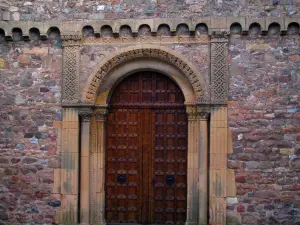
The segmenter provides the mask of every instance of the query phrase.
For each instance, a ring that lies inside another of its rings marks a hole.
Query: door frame
[[[211,85],[206,84],[204,77],[194,65],[186,60],[184,56],[166,47],[146,44],[129,47],[108,56],[99,65],[90,77],[80,100],[67,102],[66,94],[63,98],[63,116],[61,126],[61,149],[62,165],[60,170],[55,175],[55,187],[60,185],[61,207],[57,212],[56,222],[64,224],[105,224],[104,211],[104,206],[105,132],[105,123],[107,111],[107,103],[114,85],[128,73],[139,70],[152,69],[169,77],[175,81],[181,89],[185,97],[186,110],[188,117],[188,179],[187,218],[186,225],[226,224],[226,215],[227,177],[232,174],[227,169],[227,153],[231,146],[228,133],[227,110],[228,73],[227,69],[227,41],[224,41],[222,32],[215,35],[211,42]],[[69,76],[69,68],[73,64],[68,64],[68,60],[74,60],[68,52],[79,52],[80,48],[76,45],[65,45],[64,50],[64,65],[65,77]],[[68,90],[72,87],[76,89],[78,83],[64,78],[63,86]],[[75,73],[70,73],[71,77]],[[68,84],[69,80],[72,84]]]

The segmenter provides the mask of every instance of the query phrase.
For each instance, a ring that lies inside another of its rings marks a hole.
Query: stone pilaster
[[[90,197],[89,195],[90,174],[89,168],[90,162],[90,123],[92,114],[92,110],[89,108],[84,108],[79,110],[79,114],[81,118],[81,147],[80,158],[81,162],[80,167],[81,165],[80,178],[80,223],[83,224],[89,224]]]
[[[90,189],[91,197],[90,212],[91,224],[105,224],[105,194],[104,190],[105,180],[105,124],[107,112],[107,108],[100,108],[95,111],[95,115],[93,119],[92,128],[92,144],[90,154],[90,170],[92,177],[90,181]]]
[[[227,145],[228,136],[227,107],[219,106],[217,107],[213,107],[211,111],[210,130],[210,152],[209,156],[210,162],[210,177],[209,181],[210,193],[209,203],[210,211],[210,224],[218,225],[222,225],[226,224],[226,199],[227,195],[226,190],[227,182],[227,151],[228,143]]]
[[[64,224],[77,224],[78,222],[77,218],[78,208],[78,195],[79,189],[78,185],[79,169],[79,145],[78,147],[79,139],[79,118],[77,109],[69,108],[63,110],[62,137],[62,147],[61,156],[62,160],[61,165],[61,190],[62,198],[61,207],[58,213],[58,217],[59,223]]]

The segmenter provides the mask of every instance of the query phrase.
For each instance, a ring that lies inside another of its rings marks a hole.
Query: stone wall
[[[243,224],[299,224],[300,200],[299,194],[300,186],[299,170],[300,166],[300,110],[299,100],[300,77],[299,73],[300,63],[299,36],[279,37],[267,38],[232,37],[230,41],[230,87],[229,122],[233,135],[233,154],[228,156],[228,167],[235,170],[237,198],[228,198],[227,204],[229,219],[232,225],[239,221]]]
[[[40,0],[36,1],[30,0],[26,1],[20,0],[13,1],[5,0],[0,1],[1,16],[3,20],[15,20],[13,21],[26,20],[45,21],[50,19],[55,20],[74,20],[97,19],[146,18],[152,18],[156,17],[163,18],[176,18],[180,17],[195,18],[202,16],[248,16],[257,18],[270,16],[274,17],[278,17],[286,15],[291,17],[299,13],[300,0],[92,0]]]
[[[287,29],[289,24],[287,18],[299,16],[300,0],[112,0],[94,1],[56,0],[16,1],[0,0],[0,20],[16,22],[16,26],[10,26],[8,30],[0,29],[0,198],[0,224],[43,223],[54,223],[55,211],[60,205],[59,188],[53,188],[55,173],[59,173],[60,163],[60,135],[61,105],[61,77],[62,53],[59,29],[50,31],[51,23],[64,31],[59,25],[62,20],[133,19],[130,23],[135,38],[140,35],[135,19],[166,18],[173,22],[172,37],[178,32],[176,18],[184,17],[192,21],[204,16],[241,16],[258,18],[288,16],[278,29],[264,22],[263,32],[264,36],[260,35],[255,26],[251,27],[252,21],[241,23],[245,36],[231,35],[229,48],[230,80],[229,123],[232,131],[233,145],[233,154],[228,156],[228,169],[235,169],[236,195],[227,199],[228,224],[298,224],[300,208],[300,159],[300,115],[299,111],[300,63],[300,50],[299,27]],[[81,68],[80,87],[83,88],[88,77],[97,65],[110,53],[125,47],[113,44],[102,46],[84,46],[81,50]],[[170,44],[169,48],[179,52],[198,65],[207,82],[210,70],[208,44],[185,43],[187,44]],[[18,25],[18,20],[51,21],[37,32],[28,32],[34,26],[29,23],[26,29]],[[78,26],[79,33],[96,39],[104,33],[100,26],[90,32]],[[219,23],[210,23],[204,33],[210,33]],[[197,37],[196,21],[190,32]],[[119,32],[120,26],[112,26],[114,35]],[[20,27],[23,32],[11,32],[13,27]],[[239,27],[231,28],[232,33],[240,33]],[[226,31],[232,23],[228,18]],[[160,36],[159,29],[155,29],[156,35]],[[285,33],[289,36],[279,36]],[[46,33],[49,39],[45,41]]]
[[[59,145],[57,144],[59,137],[55,122],[61,120],[60,92],[61,88],[61,67],[62,51],[59,43],[48,41],[33,41],[31,42],[0,42],[0,49],[0,165],[0,224],[19,224],[27,222],[51,224],[54,220],[56,208],[60,205],[60,196],[54,194],[53,188],[54,170],[60,167]]]

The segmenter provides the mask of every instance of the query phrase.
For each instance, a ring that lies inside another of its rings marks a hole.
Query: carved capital
[[[208,106],[197,106],[197,111],[199,115],[199,119],[202,120],[208,120],[210,113],[210,107]]]
[[[92,117],[93,112],[91,108],[82,108],[78,110],[78,113],[81,117],[82,121],[86,122],[90,121],[91,115]]]
[[[104,121],[106,120],[107,112],[108,114],[107,109],[108,108],[106,108],[102,107],[104,108],[99,108],[95,110],[95,113],[97,121]]]
[[[188,116],[188,120],[208,120],[210,113],[210,108],[207,106],[187,106],[186,111]]]
[[[199,116],[200,120],[208,120],[209,117],[209,113],[203,112],[198,114],[200,115]]]
[[[186,112],[188,117],[189,122],[191,120],[196,120],[198,115],[197,108],[194,106],[187,106],[186,108]]]

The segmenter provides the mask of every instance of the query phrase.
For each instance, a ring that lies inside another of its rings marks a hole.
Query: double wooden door
[[[123,223],[154,224],[184,224],[186,219],[187,185],[187,119],[184,104],[183,94],[175,82],[165,76],[152,72],[144,72],[129,76],[118,85],[111,99],[107,125],[106,166],[106,175],[105,179],[106,197],[105,205],[106,215],[106,222],[110,224]]]

